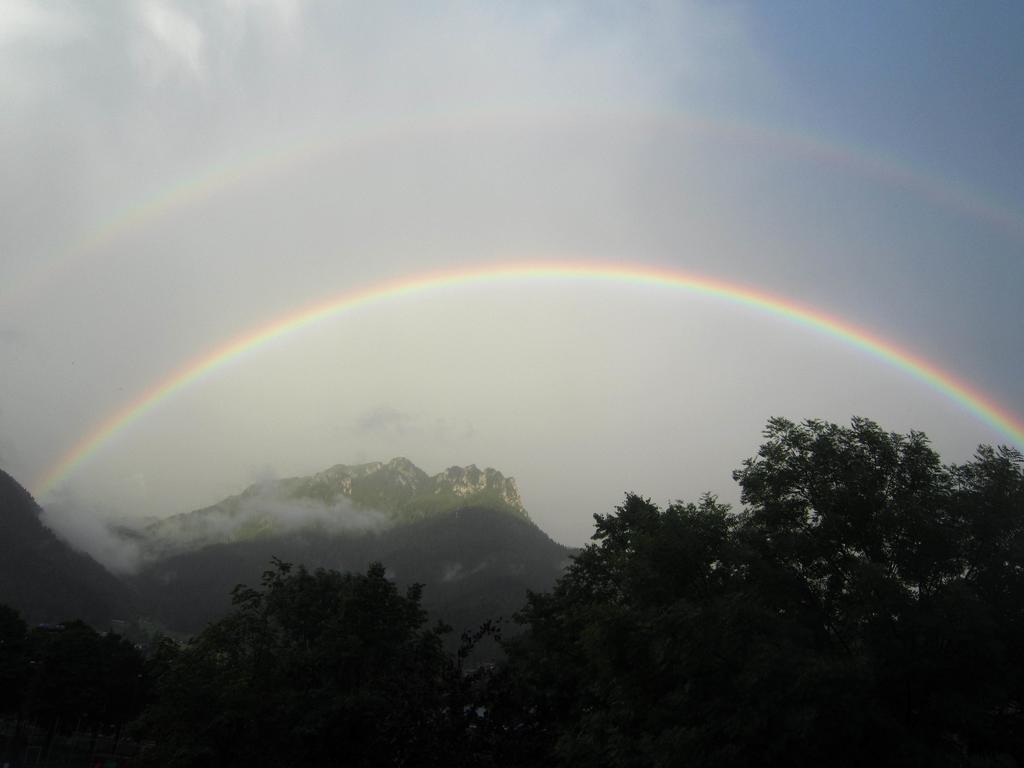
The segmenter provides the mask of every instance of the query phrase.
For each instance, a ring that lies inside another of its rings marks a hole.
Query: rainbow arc
[[[361,307],[446,288],[471,287],[522,280],[593,282],[658,286],[751,308],[832,338],[900,370],[942,394],[1008,438],[1013,443],[1024,448],[1024,420],[965,381],[906,349],[820,310],[751,288],[707,277],[664,268],[581,262],[530,262],[424,274],[372,285],[295,311],[211,349],[189,361],[105,419],[61,456],[37,481],[33,490],[40,496],[48,494],[116,436],[177,394],[262,346],[322,322],[340,317]]]

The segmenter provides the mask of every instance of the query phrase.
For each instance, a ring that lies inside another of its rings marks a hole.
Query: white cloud
[[[71,8],[56,10],[30,0],[0,0],[0,96],[4,101],[7,114],[0,114],[0,122],[4,118],[11,119],[13,110],[33,97],[40,89],[47,90],[53,87],[53,63],[48,57],[70,42],[83,36],[89,28],[86,20]]]
[[[205,74],[204,51],[204,35],[196,21],[174,6],[159,0],[150,0],[138,6],[138,16],[143,32],[134,42],[134,53],[136,61],[148,79],[157,82],[181,73],[201,80]]]
[[[989,243],[968,249],[970,233],[908,204],[907,196],[762,139],[764,124],[790,125],[793,86],[757,43],[759,13],[744,5],[652,0],[639,3],[295,2],[288,0],[127,0],[93,3],[0,0],[0,328],[18,328],[25,341],[0,335],[4,457],[25,483],[38,476],[83,435],[196,355],[288,312],[386,279],[507,259],[570,258],[658,263],[776,292],[892,335],[938,361],[962,358],[965,378],[997,344],[970,342],[982,315],[968,302],[944,301],[965,277],[983,284],[980,270],[937,270],[937,253],[988,253]],[[267,347],[181,391],[104,445],[71,478],[84,505],[128,515],[178,513],[239,491],[257,467],[271,464],[287,477],[336,464],[406,455],[433,472],[452,464],[489,464],[518,477],[532,515],[560,538],[578,543],[591,518],[628,488],[657,496],[733,488],[728,472],[755,448],[763,418],[776,414],[844,419],[856,412],[953,436],[975,434],[938,410],[908,418],[921,389],[880,378],[859,357],[831,379],[816,379],[809,337],[781,328],[792,366],[782,366],[770,323],[738,324],[683,296],[660,303],[629,290],[606,296],[593,289],[497,286],[381,304]],[[1010,300],[985,305],[993,327],[1016,328]]]
[[[82,30],[81,21],[78,17],[68,12],[57,11],[28,0],[0,0],[0,49],[21,42],[53,44],[63,42],[80,34]]]
[[[275,24],[283,31],[291,31],[298,25],[302,17],[302,4],[297,0],[224,0],[224,6],[227,11],[238,16],[245,16],[258,15]]]

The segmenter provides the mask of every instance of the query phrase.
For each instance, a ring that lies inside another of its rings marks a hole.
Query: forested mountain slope
[[[231,588],[240,583],[257,584],[273,558],[314,568],[323,567],[344,571],[364,571],[371,561],[381,561],[390,576],[401,586],[424,583],[424,607],[459,631],[474,627],[488,618],[509,617],[525,603],[526,590],[550,589],[567,564],[571,550],[556,543],[531,522],[504,510],[473,507],[435,515],[384,530],[330,534],[314,529],[211,546],[169,557],[152,564],[128,580],[138,592],[146,613],[174,631],[196,632],[229,609]]]

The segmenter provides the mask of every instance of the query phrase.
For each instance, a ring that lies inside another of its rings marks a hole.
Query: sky
[[[1024,273],[1024,7],[1014,3],[567,2],[304,3],[291,0],[67,3],[0,0],[0,466],[36,493],[58,531],[72,537],[97,521],[162,516],[206,506],[261,479],[309,474],[336,464],[407,457],[430,473],[472,463],[514,476],[533,519],[558,542],[582,544],[594,521],[633,490],[662,503],[711,493],[738,505],[732,471],[757,450],[767,418],[871,418],[893,431],[923,430],[946,461],[966,461],[979,444],[1013,444],[1015,438],[917,376],[825,331],[744,303],[662,285],[576,277],[471,281],[373,301],[254,345],[108,432],[50,485],[45,480],[88,436],[213,351],[315,305],[425,276],[525,264],[664,271],[723,283],[821,313],[928,362],[1020,420],[1024,411],[1021,292]]]

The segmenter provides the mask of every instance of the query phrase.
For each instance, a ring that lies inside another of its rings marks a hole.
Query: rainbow
[[[469,113],[422,120],[409,127],[396,123],[369,123],[334,134],[309,135],[275,148],[252,150],[211,166],[201,173],[185,176],[162,192],[124,210],[48,258],[39,259],[28,273],[7,281],[7,287],[0,286],[0,308],[15,308],[39,292],[48,281],[87,257],[96,255],[120,240],[147,227],[178,210],[185,209],[252,180],[287,171],[343,150],[354,151],[381,140],[400,140],[412,132],[445,136],[457,131],[510,129],[518,126],[565,127],[555,116],[535,115],[532,122],[515,115]],[[576,126],[609,123],[632,131],[663,127],[675,132],[757,146],[907,190],[943,209],[996,227],[1018,242],[1024,242],[1024,212],[965,184],[950,181],[879,152],[792,131],[762,126],[751,126],[735,120],[655,113],[625,116],[602,112],[583,115],[570,124]]]
[[[866,331],[809,306],[729,282],[665,268],[581,262],[531,262],[431,273],[372,285],[293,312],[212,349],[190,361],[109,416],[75,444],[33,486],[38,497],[52,491],[115,436],[185,389],[268,343],[368,305],[448,288],[478,286],[514,281],[582,281],[670,288],[761,311],[843,342],[909,374],[944,395],[1019,445],[1024,446],[1024,421],[981,392],[928,361]]]

